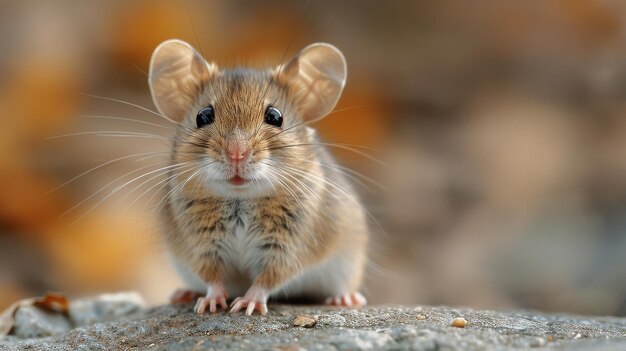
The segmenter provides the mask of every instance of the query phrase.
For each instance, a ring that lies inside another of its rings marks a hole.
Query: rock
[[[270,311],[266,316],[224,313],[195,315],[190,305],[164,306],[140,310],[118,320],[78,327],[59,335],[42,338],[18,339],[14,337],[0,341],[0,350],[116,350],[120,349],[179,350],[455,350],[547,350],[626,350],[626,318],[572,316],[563,314],[547,314],[530,311],[491,311],[438,307],[430,307],[376,306],[352,310],[318,306],[269,305]],[[294,325],[295,319],[306,316],[318,316],[315,328],[302,328]],[[454,328],[450,322],[461,315],[469,322],[465,328]],[[420,313],[428,317],[421,320]]]
[[[45,311],[34,306],[25,306],[19,308],[15,314],[15,323],[13,329],[13,334],[21,338],[35,338],[55,335],[65,333],[71,329],[71,325],[65,315],[53,312]]]
[[[465,318],[455,318],[452,322],[452,326],[459,328],[465,328],[467,324],[467,320],[463,319]]]
[[[306,315],[300,315],[295,318],[293,322],[293,325],[298,327],[311,328],[315,326],[317,322],[317,318],[316,316]]]
[[[338,327],[343,326],[346,322],[346,318],[338,314],[323,314],[325,315],[318,316],[318,320],[321,324],[329,326]]]
[[[51,309],[50,302],[41,306],[41,301],[33,304],[28,298],[25,303],[21,303],[13,310],[14,316],[12,324],[12,335],[18,338],[37,338],[67,333],[73,327],[83,326],[99,322],[114,321],[142,310],[145,305],[140,295],[136,293],[119,293],[115,294],[105,294],[94,298],[78,299],[69,303],[65,302],[64,308]]]
[[[72,300],[69,306],[69,315],[75,326],[82,326],[92,324],[98,322],[103,322],[117,320],[141,310],[145,307],[145,303],[140,295],[134,292],[123,292],[125,293],[108,294],[104,294],[94,298],[89,298]]]

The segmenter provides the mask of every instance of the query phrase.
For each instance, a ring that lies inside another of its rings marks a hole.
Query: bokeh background
[[[0,309],[18,299],[52,290],[78,296],[121,290],[139,290],[150,303],[162,303],[180,283],[163,255],[154,208],[161,196],[149,188],[159,180],[122,184],[158,166],[158,158],[128,158],[97,169],[50,193],[54,189],[95,166],[125,155],[167,150],[163,140],[148,138],[115,138],[92,135],[47,139],[51,136],[88,131],[128,131],[168,136],[166,128],[103,116],[132,119],[167,126],[161,119],[128,104],[81,95],[90,94],[116,99],[153,109],[145,75],[152,50],[164,39],[181,38],[195,45],[208,58],[223,66],[242,64],[273,66],[313,41],[327,41],[343,49],[349,64],[349,80],[338,110],[316,126],[326,141],[362,145],[386,167],[347,150],[334,150],[343,164],[378,182],[359,189],[375,221],[372,265],[365,288],[371,303],[447,304],[494,308],[524,307],[589,314],[626,315],[626,2],[620,0],[334,1],[198,1],[1,1],[0,7]]]

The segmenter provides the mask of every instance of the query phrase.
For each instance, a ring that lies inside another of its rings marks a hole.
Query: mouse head
[[[189,44],[179,40],[168,40],[157,47],[151,58],[149,80],[152,97],[160,113],[170,119],[178,126],[173,144],[173,169],[178,170],[178,180],[204,185],[213,195],[244,198],[265,196],[279,188],[298,186],[299,179],[305,177],[317,158],[314,131],[306,125],[330,113],[338,101],[345,84],[347,72],[346,62],[341,52],[332,45],[321,43],[312,44],[304,49],[288,62],[273,69],[257,70],[246,68],[220,69],[217,65],[208,62]]]

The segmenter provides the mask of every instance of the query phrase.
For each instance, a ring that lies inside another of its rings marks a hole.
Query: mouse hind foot
[[[187,289],[177,289],[170,295],[169,300],[170,304],[184,304],[188,303],[195,302],[198,298],[203,296],[203,293]]]
[[[336,306],[351,307],[359,307],[364,306],[368,303],[366,299],[360,292],[351,293],[335,296],[331,296],[326,299],[325,302],[326,305]]]

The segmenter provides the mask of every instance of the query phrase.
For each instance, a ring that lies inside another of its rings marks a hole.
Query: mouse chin
[[[216,179],[208,179],[205,184],[208,191],[213,195],[224,197],[246,199],[264,197],[271,194],[275,191],[269,182],[242,178],[242,177],[235,176],[231,178],[218,180]]]
[[[229,167],[217,168],[211,167],[207,169],[207,177],[204,182],[206,191],[212,195],[223,197],[246,199],[264,197],[269,196],[275,192],[275,187],[265,175],[266,171],[264,164],[258,164],[252,167],[250,166],[240,172]]]
[[[237,186],[241,186],[247,184],[248,182],[246,179],[238,175],[235,175],[235,176],[231,178],[228,180],[231,185]]]

